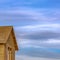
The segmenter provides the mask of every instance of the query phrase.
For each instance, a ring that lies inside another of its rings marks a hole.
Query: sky
[[[60,60],[60,0],[0,0],[0,26],[13,26],[14,28],[15,33],[19,49],[16,53],[16,60]]]

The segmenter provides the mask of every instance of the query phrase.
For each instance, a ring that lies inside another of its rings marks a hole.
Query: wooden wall
[[[13,38],[11,33],[9,37],[10,38],[8,38],[6,46],[7,46],[7,51],[9,46],[10,49],[11,47],[11,60],[15,60],[15,48]]]
[[[6,52],[5,49],[5,45],[1,44],[0,45],[0,60],[6,60],[6,54],[5,56]]]
[[[11,60],[15,60],[15,48],[13,38],[11,33],[6,43],[4,44],[0,44],[0,60]],[[11,50],[11,58],[9,59],[9,49],[8,48],[12,49]]]

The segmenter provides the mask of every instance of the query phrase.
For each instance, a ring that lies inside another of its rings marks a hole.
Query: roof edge
[[[15,50],[19,50],[18,47],[17,41],[15,35],[13,27],[12,28],[13,38],[16,45],[15,46]]]

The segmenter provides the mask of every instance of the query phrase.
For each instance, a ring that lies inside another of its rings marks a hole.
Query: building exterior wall
[[[18,50],[18,45],[17,47],[16,39],[14,33],[13,27],[0,27],[0,32],[4,32],[1,34],[4,34],[0,36],[0,60],[15,60],[15,50]],[[5,29],[7,30],[4,30]]]
[[[8,48],[12,49],[10,51],[10,56],[11,54],[10,60],[15,60],[15,50],[13,38],[11,33],[7,41],[6,46],[6,50],[7,52],[8,50],[7,55],[9,55],[8,51],[9,52]]]
[[[0,60],[6,60],[6,57],[5,52],[6,54],[5,49],[5,45],[1,44],[0,45]]]
[[[11,48],[15,50],[14,41],[12,35],[12,33],[10,33],[10,35],[7,41],[7,43]]]
[[[14,47],[9,45],[10,42],[11,44],[11,41],[9,41],[9,43],[4,44],[0,44],[0,60],[15,60],[15,51]],[[9,53],[9,51],[10,51],[10,52]]]
[[[15,51],[13,49],[12,54],[12,60],[15,60]]]

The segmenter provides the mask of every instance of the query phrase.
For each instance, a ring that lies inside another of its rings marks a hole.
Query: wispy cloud
[[[3,11],[0,11],[0,18],[1,20],[8,20],[9,19],[9,20],[26,20],[27,19],[29,21],[29,20],[33,20],[34,21],[35,20],[42,22],[44,21],[44,22],[53,22],[53,21],[56,21],[56,20],[59,21],[60,19],[59,15],[60,15],[58,8],[57,10],[48,10],[48,11],[46,10],[46,11],[44,11],[39,9],[39,10],[32,10],[32,9],[24,9],[22,8],[22,9],[18,9],[18,10],[16,9],[16,10],[12,10],[11,8],[10,10],[3,10]],[[3,19],[2,17],[4,17]],[[22,16],[20,17],[20,16]],[[25,18],[23,19],[23,18]],[[40,10],[40,11],[39,10]],[[39,12],[38,11],[39,11]],[[28,16],[28,17],[27,17]]]
[[[46,58],[36,57],[32,57],[21,55],[17,55],[16,58],[16,60],[60,60],[58,59],[50,58]]]
[[[35,30],[52,30],[53,31],[60,30],[60,24],[56,24],[52,23],[54,24],[45,24],[33,25],[29,25],[20,27],[16,27],[17,31],[19,29],[32,30],[32,31]]]
[[[55,1],[49,0],[50,1],[46,0],[28,0],[30,1],[24,0],[20,0],[22,1],[16,0],[18,1],[14,0],[13,1],[11,0],[5,0],[0,1],[1,4],[0,5],[1,9],[0,7],[0,23],[1,21],[0,25],[13,25],[15,30],[18,44],[20,50],[19,50],[17,54],[18,56],[17,55],[16,60],[21,60],[19,59],[24,60],[60,60],[55,58],[60,58],[60,54],[58,53],[60,53],[59,49],[60,51],[60,8],[55,9],[57,8],[55,7],[59,7],[60,4],[55,2],[59,1],[57,0],[53,0]],[[55,8],[52,8],[53,7]],[[54,58],[56,59],[53,59]]]
[[[59,45],[60,47],[60,30],[59,32],[60,28],[60,24],[56,24],[52,23],[54,24],[45,24],[35,25],[31,25],[19,27],[15,27],[15,30],[18,41],[19,44],[21,44],[20,46],[25,47],[34,47],[32,46],[40,48],[39,47],[41,48],[42,47],[48,47],[52,48],[50,47],[56,48],[54,47],[59,48],[60,48]],[[21,43],[19,43],[19,42],[20,42]],[[52,47],[52,45],[53,45],[53,46]]]
[[[32,47],[35,48],[56,48],[60,49],[60,40],[56,39],[52,39],[42,40],[44,41],[40,40],[35,40],[23,39],[19,40],[18,38],[18,41],[19,47],[24,48]]]

